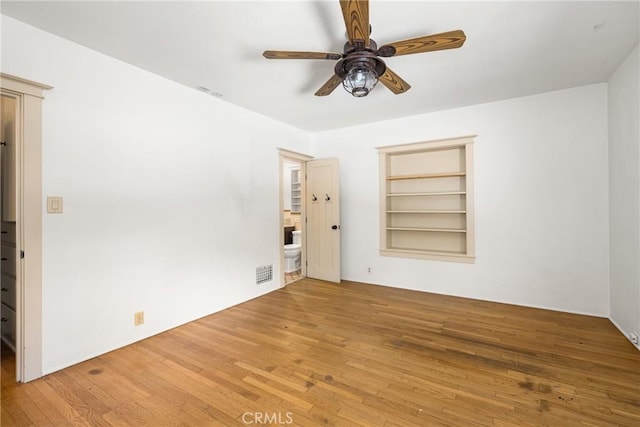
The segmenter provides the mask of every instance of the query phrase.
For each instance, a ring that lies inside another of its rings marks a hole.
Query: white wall
[[[610,318],[628,337],[631,332],[640,335],[640,148],[640,111],[639,102],[640,86],[639,82],[640,70],[639,47],[635,49],[612,76],[608,83],[609,153],[610,262]]]
[[[273,263],[275,278],[279,277],[279,248],[278,146],[300,152],[310,152],[310,135],[110,58],[6,17],[2,17],[2,71],[56,87],[46,95],[43,112],[43,195],[64,196],[64,215],[44,215],[43,312],[43,371],[47,373],[255,297],[278,287],[276,280],[259,286],[255,284],[255,266]],[[146,325],[133,327],[133,313],[144,309]]]
[[[608,273],[607,94],[606,83],[577,88],[321,133],[314,137],[314,157],[338,157],[341,163],[342,219],[342,277],[346,279],[439,293],[603,316],[607,316],[609,308]],[[377,146],[423,141],[478,133],[475,146],[476,264],[466,264],[379,256],[378,171]]]

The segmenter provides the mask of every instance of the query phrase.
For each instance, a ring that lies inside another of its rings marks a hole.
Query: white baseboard
[[[623,334],[636,349],[640,351],[640,344],[635,344],[631,341],[630,334],[625,331],[613,318],[610,317],[608,318],[615,327]]]

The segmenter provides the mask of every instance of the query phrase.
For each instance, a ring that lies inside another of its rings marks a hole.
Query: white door
[[[306,163],[306,206],[307,222],[306,233],[307,277],[339,283],[341,279],[340,264],[340,229],[339,174],[338,158],[311,160]]]

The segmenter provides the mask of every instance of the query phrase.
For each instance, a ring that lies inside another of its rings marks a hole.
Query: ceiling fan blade
[[[378,49],[378,56],[387,57],[411,54],[426,52],[449,49],[458,48],[464,44],[466,37],[462,29],[448,32],[426,36],[409,39],[386,44]]]
[[[343,82],[343,78],[335,74],[314,94],[317,96],[326,96],[332,93],[335,88]]]
[[[379,77],[379,81],[395,94],[400,94],[408,91],[411,87],[408,83],[401,78],[389,68],[387,66],[385,73]]]
[[[340,3],[345,24],[350,43],[355,44],[354,40],[362,40],[365,47],[368,47],[370,43],[369,38],[370,31],[369,16],[369,4],[368,0],[340,0]]]
[[[268,59],[321,59],[338,60],[342,58],[342,54],[331,52],[315,52],[293,51],[276,51],[268,50],[263,52],[263,56]]]

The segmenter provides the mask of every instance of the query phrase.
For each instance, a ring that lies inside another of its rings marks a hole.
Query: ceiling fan
[[[382,58],[456,48],[461,47],[467,38],[462,30],[458,30],[437,34],[409,39],[385,44],[378,49],[376,42],[369,37],[371,30],[369,22],[369,0],[339,0],[348,36],[342,54],[333,52],[277,51],[267,50],[262,55],[268,59],[319,59],[338,60],[335,66],[334,74],[314,95],[319,96],[325,96],[330,94],[341,82],[347,91],[356,97],[366,97],[379,81],[395,94],[400,94],[409,90],[411,86],[386,66]]]

